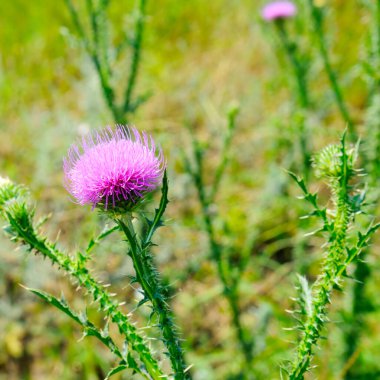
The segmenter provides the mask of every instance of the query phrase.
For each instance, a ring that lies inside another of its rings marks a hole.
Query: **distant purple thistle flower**
[[[271,21],[279,19],[283,19],[292,17],[297,13],[297,9],[294,3],[290,1],[275,1],[266,5],[262,10],[262,17],[267,21]]]
[[[157,150],[153,138],[145,133],[140,134],[137,129],[122,126],[118,126],[115,131],[109,128],[82,138],[81,148],[74,144],[69,150],[68,155],[64,160],[65,185],[67,189],[80,205],[90,204],[94,207],[99,205],[107,209],[110,205],[130,208],[147,193],[152,191],[158,187],[165,168],[165,161],[161,149]]]

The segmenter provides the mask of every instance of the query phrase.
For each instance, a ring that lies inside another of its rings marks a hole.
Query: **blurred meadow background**
[[[303,236],[317,228],[313,220],[300,220],[309,210],[286,170],[306,176],[311,188],[323,192],[322,201],[328,202],[329,193],[304,162],[300,128],[307,126],[304,141],[310,155],[329,143],[336,143],[347,126],[349,141],[361,140],[359,163],[369,174],[362,180],[369,183],[370,213],[376,214],[380,143],[380,6],[376,0],[315,0],[314,5],[323,15],[323,32],[331,66],[338,82],[349,119],[342,117],[324,62],[309,3],[297,0],[298,14],[286,22],[287,37],[297,45],[296,53],[306,71],[308,106],[300,106],[293,67],[281,36],[273,23],[262,20],[261,9],[267,2],[248,0],[169,0],[145,1],[145,23],[134,95],[144,101],[124,119],[139,129],[149,131],[163,148],[167,161],[169,181],[169,202],[166,226],[158,231],[155,241],[159,246],[154,253],[164,280],[172,291],[176,322],[181,330],[187,359],[194,379],[245,379],[241,367],[251,365],[257,379],[280,379],[280,364],[293,356],[296,332],[286,330],[294,325],[294,317],[285,311],[294,307],[296,272],[313,280],[320,270],[322,236]],[[28,186],[36,203],[38,215],[50,214],[45,231],[52,240],[59,236],[61,248],[73,252],[99,232],[106,221],[89,207],[81,207],[71,202],[63,184],[62,159],[73,142],[89,132],[115,123],[115,116],[105,100],[96,70],[80,39],[65,1],[0,1],[0,174]],[[23,249],[17,250],[2,234],[0,243],[0,380],[40,379],[83,380],[104,379],[113,358],[92,336],[81,339],[82,331],[69,318],[23,289],[20,285],[43,289],[57,295],[63,292],[68,300],[79,309],[86,303],[65,276],[39,257],[27,256]],[[331,379],[380,379],[380,303],[378,299],[380,267],[379,241],[376,237],[366,257],[363,282],[347,280],[344,293],[334,294],[326,336],[316,353],[315,368],[306,378]],[[128,39],[134,39],[138,2],[111,0],[106,11],[111,54],[118,57],[111,82],[118,100],[122,99],[132,57]],[[138,296],[127,280],[133,269],[121,242],[111,235],[103,245],[94,249],[92,266],[98,277],[116,287],[126,311],[135,310]],[[214,238],[223,246],[228,266],[240,268],[236,297],[240,318],[240,339],[236,323],[231,322],[230,304],[209,253],[209,236],[205,230],[204,208],[213,220]],[[197,151],[202,157],[204,187],[212,192],[213,179],[221,161],[226,158],[225,168],[211,203],[203,206],[186,162],[197,166]],[[84,0],[72,1],[86,29],[91,28]],[[148,317],[149,311],[140,308],[133,318],[138,324]],[[133,375],[120,373],[113,378],[128,379]],[[249,346],[244,355],[244,343]]]

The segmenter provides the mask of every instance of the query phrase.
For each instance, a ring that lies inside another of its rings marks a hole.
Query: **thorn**
[[[195,364],[192,364],[188,366],[184,371],[184,373],[188,372],[194,365]]]

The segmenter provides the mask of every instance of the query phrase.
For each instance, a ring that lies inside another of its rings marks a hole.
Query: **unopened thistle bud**
[[[341,145],[329,145],[320,152],[316,154],[313,160],[313,165],[315,168],[315,172],[317,177],[331,180],[335,179],[339,179],[343,174],[343,170],[347,170],[348,178],[352,175],[354,169],[354,165],[356,157],[356,149],[351,149],[347,151],[343,151]],[[344,158],[344,154],[346,154],[346,164],[343,163]]]
[[[0,176],[0,213],[4,212],[4,208],[5,209],[7,204],[14,199],[17,198],[25,193],[25,189],[21,186],[14,184],[10,179],[6,178]]]

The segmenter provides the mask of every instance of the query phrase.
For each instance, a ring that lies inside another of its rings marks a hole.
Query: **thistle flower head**
[[[284,19],[292,17],[297,13],[297,9],[294,3],[290,1],[275,1],[267,4],[262,10],[262,17],[267,21],[272,21],[280,19]]]
[[[65,184],[67,189],[77,202],[82,205],[90,204],[94,207],[98,206],[105,209],[122,209],[126,211],[130,210],[139,200],[143,199],[145,195],[158,187],[165,168],[165,162],[161,149],[156,148],[153,138],[145,133],[140,134],[137,129],[122,126],[118,126],[114,132],[110,127],[98,133],[91,134],[83,138],[80,146],[74,144],[69,150],[68,154],[64,161]]]

